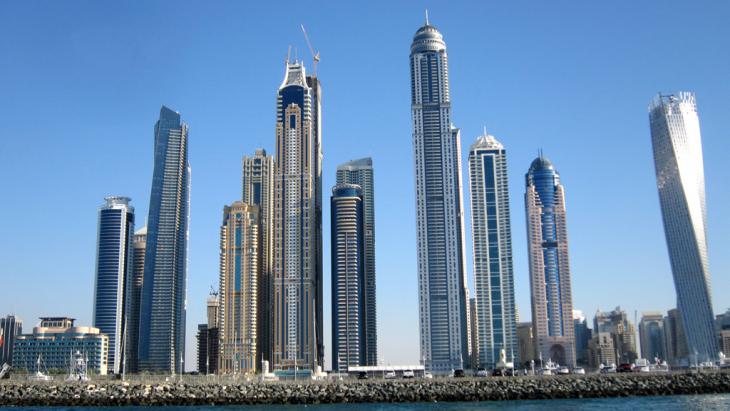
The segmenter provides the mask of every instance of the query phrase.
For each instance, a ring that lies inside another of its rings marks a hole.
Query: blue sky
[[[318,70],[323,86],[324,193],[333,185],[337,163],[372,155],[375,168],[376,247],[380,352],[385,363],[413,363],[419,360],[413,164],[410,121],[409,44],[428,7],[432,23],[442,31],[448,46],[454,123],[461,128],[464,171],[468,148],[485,125],[508,149],[517,302],[522,321],[530,319],[530,305],[524,217],[524,174],[540,147],[558,168],[566,191],[575,308],[590,314],[620,305],[631,312],[673,308],[676,300],[662,228],[652,162],[647,111],[648,102],[658,91],[692,90],[697,96],[704,144],[710,255],[715,312],[730,308],[730,255],[730,219],[723,215],[730,200],[728,154],[730,2],[657,1],[600,2],[392,2],[138,2],[0,2],[0,315],[17,312],[29,330],[41,315],[70,315],[87,325],[91,322],[97,212],[106,194],[131,196],[140,227],[146,219],[152,171],[153,126],[162,103],[180,112],[190,127],[190,157],[192,176],[188,290],[188,364],[194,362],[194,329],[205,319],[205,297],[218,278],[218,238],[223,206],[240,198],[241,156],[260,146],[274,151],[275,91],[282,81],[287,45],[293,45],[299,57],[311,62],[299,25],[303,22],[322,57]],[[329,301],[329,239],[325,235],[325,301]],[[471,283],[471,241],[467,214],[467,258]],[[325,233],[329,233],[329,200],[324,198]],[[325,307],[326,328],[331,313]]]

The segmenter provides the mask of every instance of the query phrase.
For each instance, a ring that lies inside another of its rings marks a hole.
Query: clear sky
[[[190,127],[190,157],[192,176],[188,282],[187,369],[193,368],[196,326],[205,321],[205,300],[211,284],[217,287],[219,232],[223,206],[241,198],[241,157],[259,147],[274,151],[275,93],[282,80],[288,44],[312,67],[299,25],[303,22],[322,57],[318,70],[323,85],[324,233],[329,233],[329,188],[334,184],[336,165],[353,158],[374,157],[379,350],[385,363],[414,363],[419,360],[413,164],[410,118],[409,44],[428,7],[432,23],[443,33],[448,47],[453,119],[462,132],[465,201],[468,206],[467,151],[485,125],[508,149],[517,301],[521,320],[531,318],[524,217],[524,175],[540,147],[555,165],[566,188],[574,305],[588,314],[620,305],[630,312],[673,309],[676,300],[661,221],[651,152],[647,106],[656,92],[696,91],[704,144],[710,255],[715,312],[730,308],[730,220],[727,216],[730,188],[728,115],[730,111],[730,3],[713,1],[400,2],[390,1],[351,2],[21,1],[0,3],[0,316],[15,311],[29,331],[40,315],[69,315],[88,325],[91,321],[98,206],[108,194],[131,196],[140,228],[146,221],[152,172],[153,127],[163,103],[180,112]],[[325,342],[329,347],[329,236],[325,234]],[[467,206],[467,259],[471,283],[471,241]]]

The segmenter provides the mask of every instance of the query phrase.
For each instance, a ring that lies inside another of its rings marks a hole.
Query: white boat
[[[38,382],[49,381],[53,380],[53,377],[47,374],[47,373],[41,370],[46,368],[42,364],[41,356],[39,354],[36,364],[36,369],[34,373],[28,376],[28,380]]]
[[[69,367],[69,374],[65,381],[78,381],[85,382],[90,380],[88,375],[87,358],[78,351],[76,353],[71,355]]]

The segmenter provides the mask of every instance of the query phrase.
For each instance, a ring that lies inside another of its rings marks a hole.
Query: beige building
[[[723,353],[728,353],[725,355],[730,356],[730,329],[726,330],[722,330],[720,333],[721,341],[721,349]]]
[[[221,227],[220,260],[219,340],[220,344],[219,372],[225,374],[254,373],[257,368],[257,305],[258,277],[260,275],[259,208],[238,201],[224,208],[223,222]]]
[[[524,366],[522,367],[527,367],[531,361],[536,360],[536,355],[532,326],[532,322],[523,322],[517,324],[516,330],[518,343],[520,364],[515,364],[515,367]]]
[[[617,365],[616,351],[614,345],[614,340],[612,334],[608,332],[597,332],[593,338],[589,343],[589,366],[592,368],[598,368],[602,365],[608,366],[611,365]]]

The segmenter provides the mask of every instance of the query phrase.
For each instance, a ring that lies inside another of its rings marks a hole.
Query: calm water
[[[616,410],[620,411],[627,410],[636,411],[640,410],[681,411],[687,410],[720,411],[730,411],[730,394],[714,395],[616,398],[602,399],[519,401],[464,403],[427,403],[391,404],[349,404],[302,406],[238,406],[216,407],[209,406],[199,407],[165,407],[164,411],[190,411],[194,409],[212,411],[291,411],[295,409],[304,408],[314,411],[418,411],[422,410],[431,411],[490,411],[517,410],[521,411],[556,410],[592,410],[601,411]],[[62,407],[34,408],[28,408],[8,408],[15,411],[28,410],[58,411],[75,410],[94,411],[135,410],[139,407],[80,408]]]

